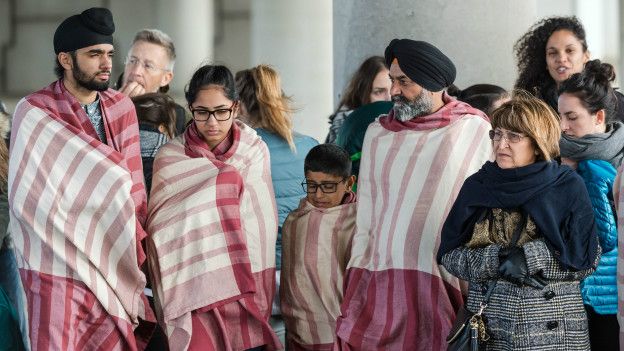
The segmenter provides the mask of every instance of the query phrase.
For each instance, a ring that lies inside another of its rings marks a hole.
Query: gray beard
[[[394,96],[392,99],[394,103],[393,108],[394,114],[394,118],[400,121],[405,122],[411,119],[430,114],[433,107],[433,103],[431,95],[429,94],[427,90],[423,89],[418,97],[414,101],[410,101],[400,95]]]

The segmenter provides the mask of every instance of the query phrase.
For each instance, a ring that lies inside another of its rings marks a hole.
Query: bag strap
[[[526,212],[521,209],[520,208],[521,214],[521,218],[516,227],[512,236],[512,239],[510,243],[510,247],[515,246],[519,240],[521,234],[523,229],[525,228],[528,221],[528,216]]]

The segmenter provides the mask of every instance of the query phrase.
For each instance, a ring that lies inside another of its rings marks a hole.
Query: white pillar
[[[620,29],[619,2],[616,0],[606,0],[596,2],[578,1],[576,4],[577,7],[575,12],[583,24],[586,34],[591,59],[599,59],[604,62],[610,63],[617,68],[620,63]],[[622,82],[621,76],[616,75],[618,80]]]
[[[327,119],[333,109],[332,17],[332,0],[311,1],[307,0],[252,0],[251,31],[252,40],[251,61],[253,65],[262,64],[269,64],[276,68],[281,75],[283,91],[294,99],[294,107],[298,108],[294,118],[294,130],[323,141],[328,131]]]
[[[214,55],[214,0],[185,0],[179,1],[159,0],[157,4],[158,8],[158,17],[159,28],[168,34],[174,41],[177,57],[174,70],[174,77],[171,87],[173,95],[182,96],[185,85],[189,82],[192,75],[202,64],[212,63]]]

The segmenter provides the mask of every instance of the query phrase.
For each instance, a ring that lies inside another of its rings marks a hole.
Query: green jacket
[[[365,134],[368,127],[374,121],[381,115],[388,114],[394,104],[389,101],[380,101],[369,104],[360,107],[347,116],[339,132],[336,140],[336,144],[342,147],[348,152],[351,157],[352,163],[352,174],[359,176],[359,170],[361,155]]]

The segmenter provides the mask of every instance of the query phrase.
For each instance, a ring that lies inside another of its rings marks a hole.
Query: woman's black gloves
[[[521,287],[524,286],[530,286],[537,289],[542,289],[546,286],[547,282],[539,273],[535,275],[531,276],[529,274],[524,251],[521,247],[515,246],[507,248],[501,248],[499,252],[499,274],[505,279]]]

